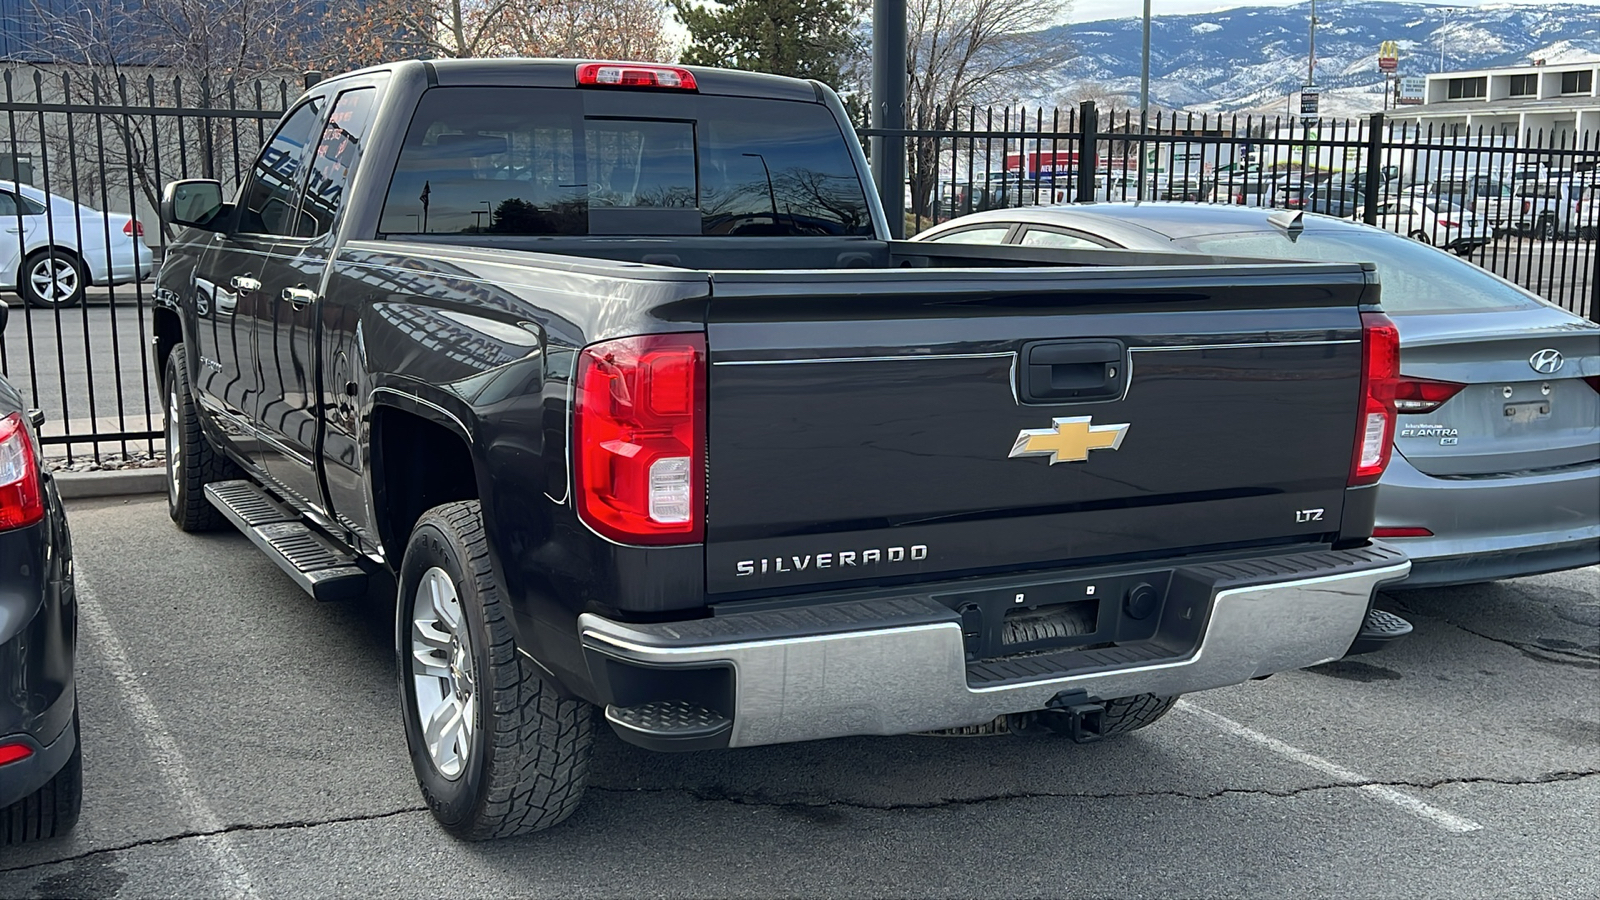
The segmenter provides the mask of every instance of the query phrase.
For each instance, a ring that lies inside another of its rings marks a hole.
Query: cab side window
[[[275,132],[255,163],[241,197],[237,231],[252,234],[295,235],[295,194],[301,169],[307,157],[319,119],[322,98],[313,98],[292,111]]]
[[[371,113],[376,93],[375,88],[362,88],[342,92],[335,102],[311,158],[297,232],[301,237],[316,237],[328,233],[342,204],[343,193],[358,159],[372,118]]]

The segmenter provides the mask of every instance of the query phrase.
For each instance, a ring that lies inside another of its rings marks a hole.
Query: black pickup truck
[[[1396,345],[1370,265],[1262,263],[1176,254],[892,242],[839,98],[816,82],[698,68],[527,60],[407,62],[360,71],[316,84],[286,114],[231,204],[214,181],[170,184],[163,215],[185,229],[161,266],[153,324],[155,358],[163,369],[172,519],[186,531],[233,523],[318,600],[392,591],[405,732],[421,788],[441,823],[469,839],[525,833],[562,821],[579,801],[599,716],[626,741],[660,750],[738,747],[854,735],[1046,725],[1086,741],[1149,724],[1180,696],[1370,650],[1410,626],[1370,610],[1375,588],[1408,572],[1403,555],[1370,541],[1375,484],[1390,454]]]

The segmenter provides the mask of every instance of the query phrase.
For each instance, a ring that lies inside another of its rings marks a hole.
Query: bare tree
[[[633,60],[638,61],[668,61],[673,50],[665,31],[666,5],[659,0],[522,0],[507,15],[501,44],[507,52],[521,56]]]
[[[41,5],[35,10],[46,36],[37,49],[52,60],[52,74],[41,76],[34,90],[77,105],[130,107],[124,113],[43,113],[26,123],[29,134],[14,134],[38,142],[46,158],[60,161],[49,177],[54,186],[70,182],[73,194],[98,207],[125,196],[131,210],[156,208],[164,180],[191,174],[230,180],[254,156],[263,128],[224,117],[139,114],[137,106],[280,108],[289,89],[283,80],[302,58],[310,0],[89,0],[69,9]]]
[[[517,0],[333,0],[327,4],[315,45],[311,49],[312,58],[328,71],[342,71],[401,58],[447,58],[510,55],[502,50],[506,37],[514,27],[513,14],[528,3]]]
[[[317,43],[310,50],[318,69],[341,71],[401,58],[543,56],[662,60],[670,54],[669,42],[664,31],[665,3],[659,0],[397,0],[336,0],[328,4]]]
[[[908,11],[908,116],[912,128],[934,130],[951,128],[962,107],[1007,100],[1044,90],[1052,70],[1072,57],[1066,43],[1051,39],[1044,30],[1064,19],[1071,0],[1037,0],[1031,3],[1014,0],[910,0]],[[906,141],[913,212],[925,216],[930,214],[941,146],[937,138],[913,138]]]

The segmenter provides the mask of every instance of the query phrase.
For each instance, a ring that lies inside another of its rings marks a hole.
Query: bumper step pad
[[[607,719],[625,739],[633,735],[649,739],[648,746],[672,745],[672,749],[698,749],[702,746],[722,746],[723,737],[732,727],[732,720],[716,711],[685,700],[660,700],[627,707],[607,706],[605,713]]]
[[[1362,626],[1347,655],[1363,654],[1380,650],[1408,635],[1413,631],[1413,626],[1401,617],[1392,613],[1374,608],[1368,611]]]
[[[367,588],[367,575],[356,563],[353,557],[301,521],[299,516],[250,481],[216,482],[205,487],[206,499],[220,511],[304,590],[320,602],[363,597]]]

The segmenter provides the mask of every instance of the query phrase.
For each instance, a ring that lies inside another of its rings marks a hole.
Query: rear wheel
[[[58,249],[52,250],[39,250],[28,257],[23,265],[19,289],[28,305],[41,308],[58,309],[74,307],[82,301],[86,286],[86,278],[81,263],[74,254]]]
[[[1430,236],[1424,231],[1419,229],[1410,232],[1409,237],[1422,243],[1432,245],[1433,242]]]
[[[1158,697],[1152,694],[1143,694],[1106,701],[1100,737],[1108,738],[1132,732],[1151,725],[1169,713],[1180,696]],[[1055,728],[1065,720],[1047,715],[1044,719],[1045,725]]]
[[[533,833],[561,822],[575,810],[586,786],[593,725],[593,706],[581,700],[563,699],[527,657],[518,652],[508,623],[504,595],[490,562],[479,502],[463,500],[426,511],[413,530],[402,561],[399,583],[399,673],[407,741],[414,770],[426,802],[439,822],[456,836],[472,841]]]
[[[81,744],[74,749],[65,766],[48,782],[37,791],[0,811],[0,846],[10,846],[63,836],[74,828],[79,818],[82,792]]]
[[[1545,216],[1539,220],[1536,230],[1537,237],[1542,240],[1554,240],[1557,236],[1557,224],[1554,218],[1549,216]]]
[[[222,527],[228,521],[204,497],[205,484],[241,477],[239,470],[226,455],[214,448],[202,430],[187,374],[184,347],[180,344],[173,347],[168,356],[164,381],[166,388],[166,416],[165,429],[168,485],[169,517],[185,532],[200,532]]]

